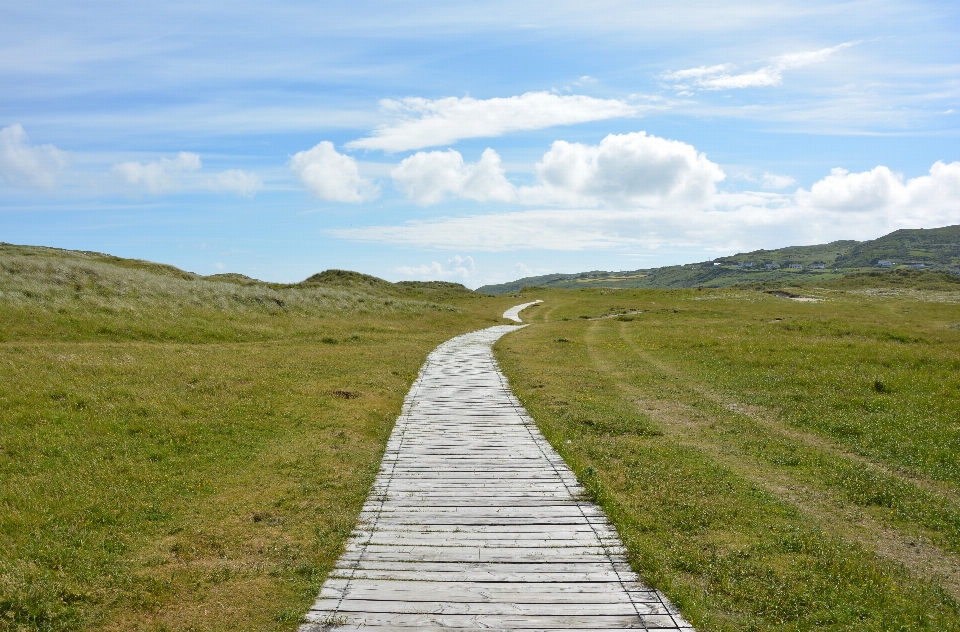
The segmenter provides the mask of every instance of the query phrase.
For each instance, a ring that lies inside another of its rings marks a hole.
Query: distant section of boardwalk
[[[512,320],[516,322],[523,322],[519,316],[519,312],[528,307],[542,302],[542,300],[535,300],[537,301],[530,302],[512,307],[504,312],[503,317],[505,319]]]
[[[583,490],[558,454],[550,447],[512,393],[492,355],[491,346],[499,337],[521,327],[498,326],[454,338],[432,352],[412,388],[390,439],[375,486],[364,507],[358,527],[301,628],[301,632],[328,630],[443,628],[498,630],[693,630],[661,594],[642,584],[624,559],[620,540],[599,507],[584,499]]]

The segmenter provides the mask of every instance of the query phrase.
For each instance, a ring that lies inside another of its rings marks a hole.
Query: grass
[[[376,473],[382,451],[405,394],[428,352],[456,334],[494,324],[515,298],[482,297],[451,284],[405,284],[376,288],[350,283],[272,285],[234,275],[204,278],[166,266],[88,254],[2,245],[0,255],[0,491],[0,630],[294,630],[338,557]]]
[[[504,337],[497,355],[521,400],[619,529],[636,571],[671,597],[700,630],[959,630],[960,585],[960,296],[946,280],[900,272],[895,287],[874,276],[790,291],[823,299],[805,304],[754,290],[537,290],[523,296],[483,297],[450,283],[391,283],[356,273],[332,270],[291,285],[266,284],[237,274],[202,277],[171,267],[89,253],[0,245],[0,590],[0,630],[294,630],[341,551],[373,479],[403,397],[429,350],[456,334],[495,324],[506,307],[540,297],[546,302],[523,313],[537,325]]]
[[[641,575],[668,594],[700,630],[960,630],[960,425],[960,292],[912,290],[880,291],[816,289],[820,303],[803,303],[747,290],[535,290],[528,295],[546,302],[524,314],[538,324],[500,340],[496,353],[516,392],[550,440],[611,517],[625,541],[632,564]]]

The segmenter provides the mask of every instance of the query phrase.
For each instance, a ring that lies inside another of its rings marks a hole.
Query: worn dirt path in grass
[[[872,517],[862,508],[842,499],[838,493],[799,479],[784,469],[770,466],[739,449],[730,441],[717,436],[711,429],[714,419],[704,412],[674,399],[652,399],[633,385],[629,376],[598,352],[595,326],[587,335],[591,361],[615,380],[618,388],[632,399],[644,413],[659,423],[666,433],[676,442],[702,451],[718,462],[776,496],[793,504],[814,523],[856,542],[879,555],[902,564],[917,577],[940,584],[956,598],[960,598],[960,556],[937,546],[921,535],[893,528]],[[763,427],[770,437],[789,438],[831,455],[851,460],[864,468],[872,468],[954,498],[942,485],[932,482],[927,485],[844,450],[821,437],[792,428],[776,419],[772,412],[730,401],[729,397],[714,392],[705,384],[697,382],[683,372],[645,352],[631,338],[619,336],[635,356],[669,378],[676,388],[684,389],[700,398],[749,418]]]
[[[497,326],[457,337],[441,345],[429,357],[410,392],[389,441],[378,478],[361,514],[360,522],[300,632],[325,630],[441,628],[517,630],[605,629],[692,630],[663,596],[640,582],[625,560],[621,541],[599,507],[585,499],[584,490],[558,454],[549,445],[511,391],[491,352],[492,343],[519,326]]]

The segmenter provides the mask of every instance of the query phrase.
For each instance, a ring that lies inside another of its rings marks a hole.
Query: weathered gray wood
[[[519,614],[509,615],[437,614],[363,613],[337,613],[349,620],[349,624],[367,627],[393,626],[399,628],[448,628],[481,627],[508,630],[531,629],[562,629],[571,627],[598,630],[605,630],[610,628],[631,629],[652,629],[648,623],[672,623],[670,615],[616,615],[558,616],[544,615],[540,616]],[[308,622],[320,622],[329,621],[332,617],[328,612],[315,615],[308,614],[306,618]]]
[[[438,347],[429,357],[407,397],[388,444],[378,476],[346,548],[301,627],[301,632],[371,628],[390,630],[451,627],[463,630],[631,630],[640,629],[693,630],[660,593],[644,585],[625,561],[622,543],[600,508],[586,500],[584,490],[558,454],[550,447],[508,386],[489,349],[499,337],[520,327],[503,325],[458,337]],[[517,319],[523,305],[508,311],[503,317]]]
[[[522,322],[519,316],[519,312],[525,308],[542,302],[541,300],[535,300],[537,301],[530,302],[513,307],[504,312],[503,318],[513,320],[516,322]]]
[[[512,583],[436,582],[406,582],[363,580],[331,580],[324,585],[320,595],[320,599],[340,599],[346,597],[357,599],[374,599],[418,601],[432,601],[440,599],[458,602],[549,603],[568,603],[572,602],[595,603],[646,603],[650,608],[661,607],[654,591],[638,588],[623,590],[619,582],[597,583],[540,584],[532,582],[524,584],[523,591],[518,593],[516,585]]]
[[[311,610],[311,615],[330,612],[351,613],[443,614],[512,615],[532,615],[536,616],[559,615],[563,616],[578,615],[612,615],[629,616],[637,614],[635,605],[628,600],[617,602],[587,603],[572,599],[566,602],[554,603],[521,603],[516,600],[508,602],[462,601],[443,600],[439,601],[409,601],[405,599],[389,600],[378,598],[360,599],[351,597],[347,599],[319,599]],[[668,614],[662,607],[658,613],[653,611],[659,609],[645,604],[644,608],[651,611],[641,614]]]

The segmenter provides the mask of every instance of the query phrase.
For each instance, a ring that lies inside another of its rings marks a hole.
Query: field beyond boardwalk
[[[522,403],[609,516],[624,540],[631,563],[646,581],[664,591],[699,630],[960,630],[960,357],[960,292],[807,289],[805,303],[756,291],[525,290],[523,300],[544,299],[542,304],[524,311],[524,321],[536,324],[499,341],[496,355]]]

